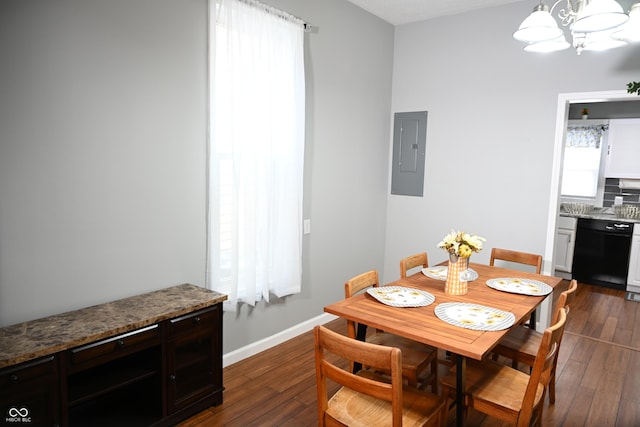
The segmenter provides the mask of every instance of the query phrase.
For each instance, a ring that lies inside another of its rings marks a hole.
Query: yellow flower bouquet
[[[463,258],[469,258],[473,252],[478,252],[481,250],[486,239],[482,237],[461,231],[452,231],[452,232],[446,235],[442,241],[438,245],[438,247],[443,249],[450,254]]]

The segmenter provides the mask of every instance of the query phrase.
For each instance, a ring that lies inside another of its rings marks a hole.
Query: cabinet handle
[[[17,382],[19,379],[18,375],[14,374],[13,373],[10,377],[10,380],[13,382]]]
[[[124,347],[125,341],[123,339],[119,339],[117,342],[118,346],[122,347],[123,345]]]
[[[169,376],[169,378],[171,381],[175,381],[176,380],[176,376],[172,374],[172,375]]]
[[[202,319],[198,316],[197,315],[194,319],[194,323],[199,323],[201,320]]]

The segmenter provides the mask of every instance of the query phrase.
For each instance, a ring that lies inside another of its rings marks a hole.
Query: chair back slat
[[[543,259],[541,255],[499,248],[492,248],[490,259],[490,266],[494,266],[495,260],[500,260],[515,263],[527,265],[535,267],[535,273],[540,274],[541,272]]]
[[[344,288],[345,298],[349,298],[357,294],[365,289],[369,287],[377,287],[379,284],[378,274],[377,270],[372,270],[360,274],[350,279],[345,283]]]
[[[428,266],[428,258],[426,252],[415,254],[402,259],[400,262],[400,277],[403,279],[407,277],[407,271],[420,266],[420,267],[427,268]]]

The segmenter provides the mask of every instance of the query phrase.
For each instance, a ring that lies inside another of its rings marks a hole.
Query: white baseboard
[[[291,327],[278,333],[223,355],[223,367],[226,367],[277,345],[282,343],[303,333],[313,329],[314,326],[324,324],[337,318],[336,316],[326,313],[320,315]]]

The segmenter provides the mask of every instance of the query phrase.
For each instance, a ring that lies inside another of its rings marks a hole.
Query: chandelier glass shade
[[[583,50],[592,51],[602,51],[625,45],[629,42],[640,41],[640,3],[633,4],[627,15],[620,4],[614,0],[557,0],[550,9],[542,0],[539,4],[535,6],[533,11],[521,24],[513,36],[517,40],[527,43],[524,51],[533,52],[549,52],[567,49],[572,45],[579,55]],[[558,22],[564,27],[568,27],[571,34],[572,44],[568,42]],[[557,21],[552,14],[555,10],[557,15]]]
[[[613,32],[612,37],[630,42],[640,42],[640,3],[636,3],[631,6],[629,13],[629,17],[628,21],[621,26],[616,28]]]
[[[584,33],[601,31],[613,28],[621,25],[628,20],[628,15],[625,14],[622,7],[614,0],[592,0],[578,12],[572,25],[571,29],[573,32]]]

